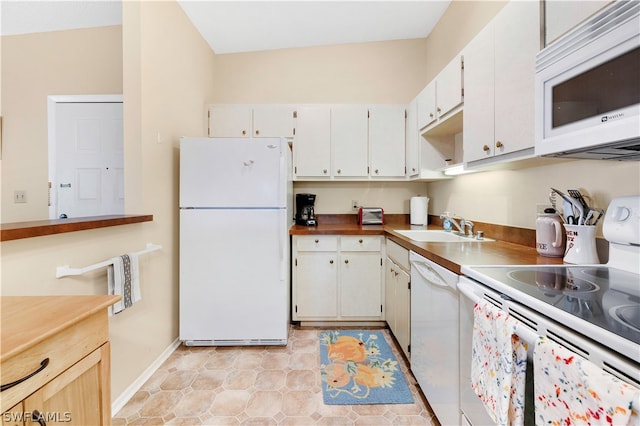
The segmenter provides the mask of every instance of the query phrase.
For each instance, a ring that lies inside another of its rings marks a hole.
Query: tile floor
[[[179,347],[130,400],[113,418],[113,425],[302,425],[439,425],[424,398],[389,332],[385,329],[385,337],[397,359],[414,396],[414,404],[341,406],[323,404],[320,373],[319,334],[321,330],[291,326],[288,345],[279,347]]]

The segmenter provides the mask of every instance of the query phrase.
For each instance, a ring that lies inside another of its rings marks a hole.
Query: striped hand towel
[[[122,299],[118,302],[110,307],[109,311],[110,315],[116,314],[127,308],[131,307],[133,304],[141,299],[141,295],[139,278],[138,255],[135,253],[127,253],[112,259],[113,265],[108,267],[108,278],[109,294],[121,295]]]

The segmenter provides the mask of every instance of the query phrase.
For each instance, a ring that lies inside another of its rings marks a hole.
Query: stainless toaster
[[[358,224],[365,225],[384,225],[384,213],[382,208],[376,207],[360,207],[358,213]]]

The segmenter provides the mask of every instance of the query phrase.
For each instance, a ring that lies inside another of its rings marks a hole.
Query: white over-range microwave
[[[627,1],[616,1],[555,42],[540,51],[536,58],[536,134],[535,155],[595,159],[640,160],[640,1]]]

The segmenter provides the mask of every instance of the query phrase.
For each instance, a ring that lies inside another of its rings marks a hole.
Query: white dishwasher
[[[455,425],[460,423],[459,396],[459,305],[457,285],[459,279],[458,275],[412,251],[410,251],[411,275],[411,369],[441,425]]]

